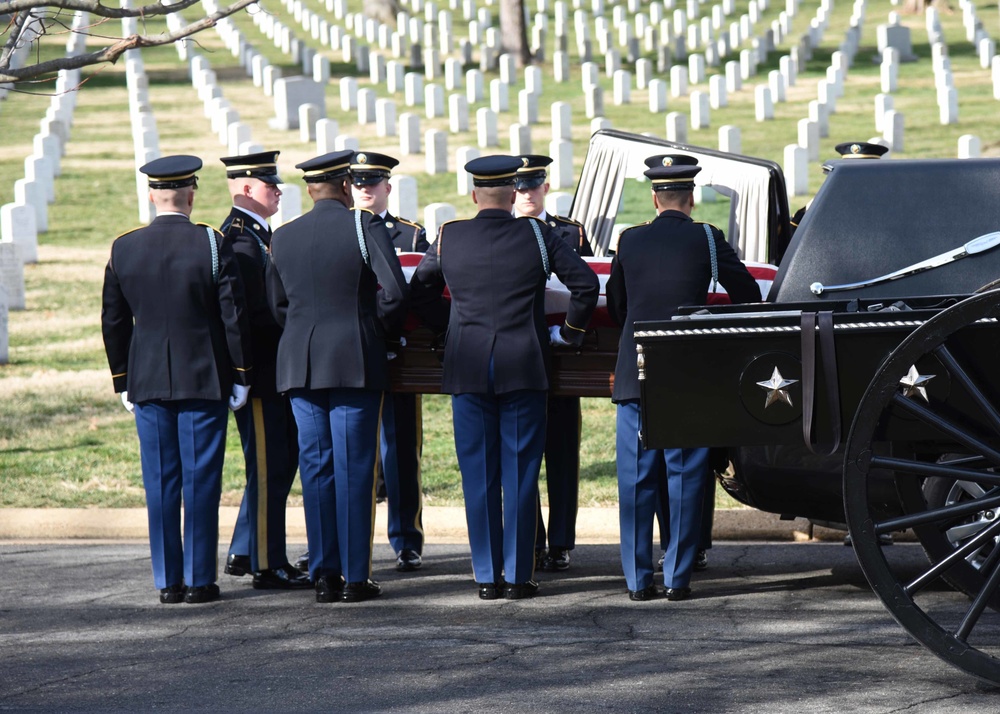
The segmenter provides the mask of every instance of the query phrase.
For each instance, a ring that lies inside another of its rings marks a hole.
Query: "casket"
[[[581,348],[553,347],[549,389],[556,395],[611,398],[620,332],[608,314],[606,299],[606,283],[610,274],[611,258],[583,258],[598,277],[600,284],[600,297]],[[411,314],[407,320],[400,346],[390,364],[390,372],[394,391],[413,393],[440,393],[443,352],[443,336],[439,337],[422,325],[416,315]],[[546,285],[546,312],[548,325],[563,324],[570,295],[568,290],[553,274]],[[747,262],[748,268],[758,281],[762,294],[767,294],[776,271],[773,265]],[[408,282],[422,257],[421,253],[401,253],[400,261]],[[729,298],[720,284],[708,295],[708,304],[728,304]]]

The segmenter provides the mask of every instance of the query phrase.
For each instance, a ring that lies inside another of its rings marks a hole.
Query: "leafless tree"
[[[504,51],[515,55],[518,59],[520,65],[525,66],[531,64],[532,59],[528,42],[523,0],[500,0],[500,25],[501,43]]]
[[[220,20],[252,4],[257,0],[235,0],[230,4],[220,4],[212,11],[204,10],[200,0],[178,0],[170,4],[163,2],[129,8],[126,3],[113,7],[103,5],[100,0],[0,0],[0,20],[6,25],[0,25],[0,83],[18,83],[49,78],[64,69],[75,69],[103,63],[113,63],[128,50],[170,44],[213,26]],[[198,12],[198,18],[162,33],[149,35],[137,33],[127,34],[122,31],[121,19],[135,18],[140,26],[143,19],[174,14],[192,8]],[[50,59],[42,59],[41,42],[46,36],[65,35],[69,39],[75,34],[86,36],[88,44],[100,43],[99,50],[70,53]],[[89,19],[82,25],[72,22],[78,12]]]
[[[388,25],[394,25],[396,22],[396,18],[401,9],[401,5],[399,0],[364,0],[363,5],[363,11],[366,16]]]

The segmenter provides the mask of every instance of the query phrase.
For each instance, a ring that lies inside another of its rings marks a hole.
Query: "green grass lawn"
[[[134,424],[113,393],[100,335],[100,288],[110,245],[116,235],[137,225],[135,177],[123,62],[86,71],[50,217],[50,230],[40,237],[40,262],[25,268],[28,310],[10,314],[10,364],[0,367],[0,506],[140,506],[143,497]],[[903,16],[921,61],[901,66],[894,107],[906,115],[906,148],[897,158],[955,156],[959,135],[978,134],[986,154],[998,154],[990,73],[980,68],[973,46],[965,40],[960,13],[941,15],[959,93],[960,124],[939,125],[923,16]],[[744,153],[781,162],[784,146],[796,140],[796,122],[804,117],[831,55],[843,38],[852,6],[836,4],[823,41],[770,122],[754,122],[753,91],[805,30],[819,3],[803,0],[792,32],[740,92],[729,94],[729,106],[712,112],[710,129],[689,131],[689,144],[715,148],[719,125],[740,125]],[[218,225],[229,210],[220,157],[228,153],[213,134],[174,47],[144,50],[162,153],[194,153],[205,159],[193,219]],[[287,182],[298,182],[294,164],[316,155],[315,143],[301,142],[299,134],[270,128],[273,104],[249,79],[213,29],[197,35],[198,49],[223,81],[224,95],[252,127],[254,142],[281,150],[280,169]],[[874,97],[879,91],[879,67],[870,60],[875,53],[875,26],[897,7],[884,0],[869,2],[861,45],[821,150],[821,161],[832,157],[834,143],[874,137]],[[49,101],[50,84],[21,86],[0,103],[0,204],[13,201],[13,189]],[[581,505],[612,505],[617,497],[614,463],[614,409],[608,400],[586,399],[581,454]],[[448,397],[425,396],[423,485],[429,505],[458,505],[461,501]],[[571,81],[559,85],[545,64],[539,124],[532,128],[533,151],[547,153],[551,103],[569,101],[573,110],[574,163],[578,174],[591,128],[584,116],[580,66],[571,37]],[[354,113],[340,110],[338,74],[354,70],[327,46],[335,76],[327,89],[328,115],[369,150],[399,155],[398,138],[376,137],[372,126],[358,126]],[[665,136],[664,116],[649,114],[647,91],[633,88],[631,105],[614,106],[611,79],[601,72],[607,117],[614,128]],[[418,178],[419,206],[438,201],[454,204],[460,218],[475,213],[469,199],[455,195],[455,173],[425,176],[423,155],[403,157],[398,171]],[[231,425],[224,482],[224,503],[237,504],[243,479],[238,435]],[[242,14],[233,19],[249,41],[289,76],[300,71]],[[618,222],[633,224],[653,218],[647,188],[638,184],[628,188]],[[474,115],[487,101],[470,106],[472,131],[449,136],[449,166],[453,172],[457,147],[476,144]],[[510,88],[511,111],[500,116],[498,153],[507,149],[510,124],[516,120],[519,82]],[[728,203],[722,201],[697,207],[695,217],[726,227]],[[421,130],[448,128],[448,116],[427,120],[423,107],[406,107],[397,94],[397,115],[410,111],[421,116]],[[321,49],[277,2],[265,9],[280,16],[304,43]],[[784,2],[772,2],[757,30],[762,31],[784,8]],[[810,165],[810,189],[815,192],[822,180],[819,161]],[[688,111],[687,99],[669,98],[669,111]],[[549,33],[546,55],[551,61],[556,39]],[[150,19],[148,31],[162,30],[163,22]],[[368,75],[358,76],[359,87],[372,87]],[[456,21],[455,35],[464,34],[464,22]],[[810,198],[790,198],[793,209]],[[320,12],[322,3],[310,0],[310,9]],[[44,52],[57,52],[61,37]]]

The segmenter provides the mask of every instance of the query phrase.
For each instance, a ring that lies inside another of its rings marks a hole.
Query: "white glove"
[[[229,407],[233,412],[243,407],[247,401],[250,388],[249,386],[234,384],[232,387],[232,392],[228,402]]]
[[[123,391],[120,395],[121,401],[123,405],[129,413],[134,413],[134,406],[132,402],[128,400],[128,391]]]
[[[556,325],[549,328],[550,344],[560,346],[571,346],[571,344],[562,337],[561,330],[561,326]]]

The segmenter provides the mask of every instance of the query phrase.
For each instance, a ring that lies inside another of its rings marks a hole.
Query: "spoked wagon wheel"
[[[993,609],[1000,600],[1000,320],[1000,290],[973,296],[935,316],[907,337],[880,367],[859,404],[846,447],[844,470],[845,510],[857,557],[873,589],[900,624],[916,639],[941,658],[975,676],[1000,684],[1000,621]],[[907,528],[922,532],[921,541],[936,533],[954,545],[927,549],[930,563],[917,574],[885,557],[877,536]],[[885,479],[895,478],[901,503],[885,503]],[[941,590],[942,582],[960,583],[966,595]],[[914,491],[928,495],[915,499]]]

